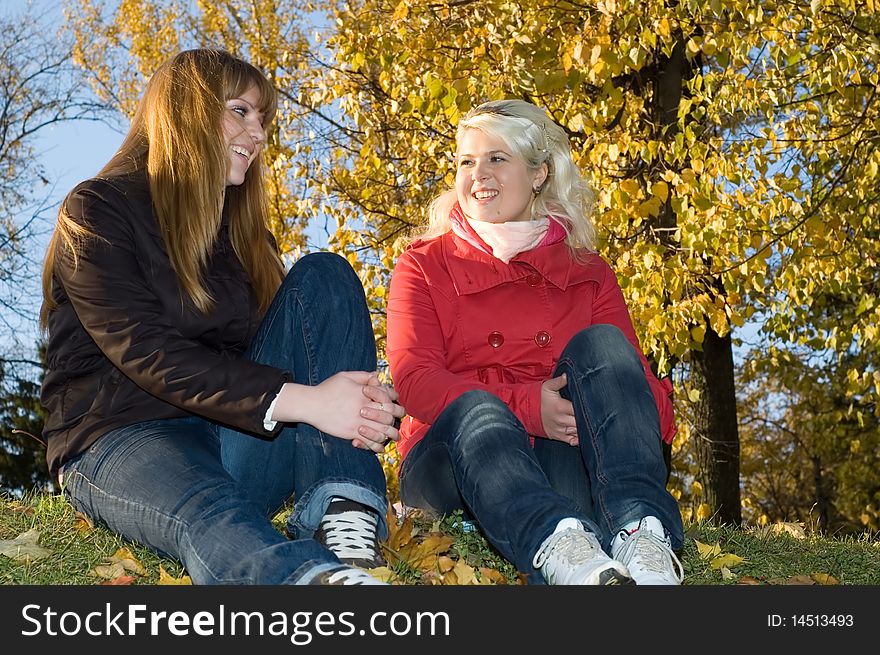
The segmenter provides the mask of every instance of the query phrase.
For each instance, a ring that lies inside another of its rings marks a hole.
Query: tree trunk
[[[698,476],[703,486],[705,501],[713,512],[713,521],[719,524],[740,525],[742,520],[740,487],[739,483],[740,457],[731,334],[721,337],[710,327],[705,334],[702,351],[691,350],[693,387],[701,394],[694,406],[694,435],[698,462],[700,469]]]
[[[825,487],[821,459],[819,456],[812,456],[811,460],[813,467],[813,474],[815,489],[815,503],[819,517],[819,527],[823,532],[827,532],[829,526],[830,508],[830,503],[829,496]]]
[[[739,443],[734,380],[734,372],[731,336],[721,337],[709,328],[704,341],[702,351],[691,350],[693,386],[700,391],[700,399],[694,410],[694,435],[697,440],[696,450],[700,470],[698,476],[703,485],[705,497],[716,521],[739,525],[742,517],[739,478]],[[654,108],[656,121],[663,127],[663,138],[672,139],[678,130],[678,110],[688,80],[702,64],[699,58],[688,59],[685,50],[686,37],[681,37],[669,57],[658,56]],[[668,199],[657,218],[659,241],[672,249],[677,246],[669,240],[677,218]]]

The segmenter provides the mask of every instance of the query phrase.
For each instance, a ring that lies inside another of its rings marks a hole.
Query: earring
[[[535,197],[536,197],[540,194],[541,190],[541,188],[539,187],[533,187],[532,192]]]

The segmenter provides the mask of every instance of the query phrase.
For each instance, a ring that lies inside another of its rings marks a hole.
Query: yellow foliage
[[[880,110],[873,98],[878,82],[876,41],[876,3],[839,3],[832,12],[815,3],[691,2],[601,0],[593,13],[553,1],[430,4],[401,0],[358,0],[353,3],[282,3],[259,0],[212,2],[123,0],[115,14],[102,13],[99,0],[79,0],[66,21],[76,38],[74,53],[102,100],[130,115],[148,73],[160,59],[178,48],[213,42],[247,55],[271,74],[283,97],[278,129],[266,154],[272,192],[272,228],[286,254],[304,250],[309,222],[333,226],[331,248],[344,254],[365,281],[381,350],[388,276],[410,228],[423,222],[428,201],[451,183],[454,128],[461,114],[483,98],[532,97],[570,130],[573,154],[596,188],[600,253],[616,267],[640,342],[664,374],[678,370],[705,341],[708,328],[724,337],[744,326],[758,308],[773,338],[836,354],[859,353],[846,392],[868,407],[878,407],[878,383],[861,374],[878,369],[870,354],[880,351],[876,295],[871,293],[880,254],[877,208],[865,195],[880,187],[880,154],[875,147]],[[657,104],[666,66],[683,45],[690,67],[668,97],[681,98],[665,112]],[[875,445],[864,442],[849,453],[863,457]],[[835,312],[813,311],[834,297]],[[695,517],[704,521],[713,512],[700,504]],[[316,30],[315,15],[322,26],[320,42],[308,35]],[[391,481],[397,461],[386,461],[386,476]],[[855,406],[853,416],[864,421],[865,410]]]
[[[192,585],[192,581],[190,576],[186,575],[176,578],[168,573],[160,564],[159,578],[158,585],[169,586],[167,585],[176,586],[181,586]]]

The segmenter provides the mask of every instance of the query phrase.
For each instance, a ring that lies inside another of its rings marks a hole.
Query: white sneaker
[[[548,585],[629,585],[634,584],[626,567],[621,563],[610,558],[602,549],[595,535],[582,529],[568,528],[552,534],[543,542],[533,560],[534,567],[540,570]]]
[[[682,564],[673,551],[668,534],[659,519],[653,516],[646,516],[631,530],[621,529],[612,542],[612,555],[625,564],[637,585],[679,585],[683,582],[684,574]]]

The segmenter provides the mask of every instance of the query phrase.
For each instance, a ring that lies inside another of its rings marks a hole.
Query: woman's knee
[[[288,272],[283,283],[284,288],[316,299],[333,311],[342,311],[345,306],[352,305],[360,310],[365,304],[364,290],[360,279],[346,259],[335,253],[323,251],[306,254],[300,258]]]
[[[473,390],[465,393],[450,404],[447,409],[452,424],[448,430],[454,449],[468,451],[494,441],[509,443],[518,435],[525,439],[527,435],[524,427],[507,405],[498,396],[483,390]]]
[[[632,345],[621,330],[616,326],[609,324],[595,324],[584,329],[575,334],[564,349],[561,360],[568,359],[578,362],[607,362],[628,363],[634,365],[639,365],[638,355]]]
[[[453,401],[444,411],[448,411],[463,416],[470,416],[474,414],[485,414],[502,415],[506,413],[512,413],[505,403],[496,395],[481,389],[476,389],[465,392]]]
[[[285,280],[286,284],[295,283],[308,277],[314,277],[320,280],[328,282],[333,280],[357,278],[356,274],[346,259],[340,255],[327,251],[309,253],[299,258],[288,272]]]

